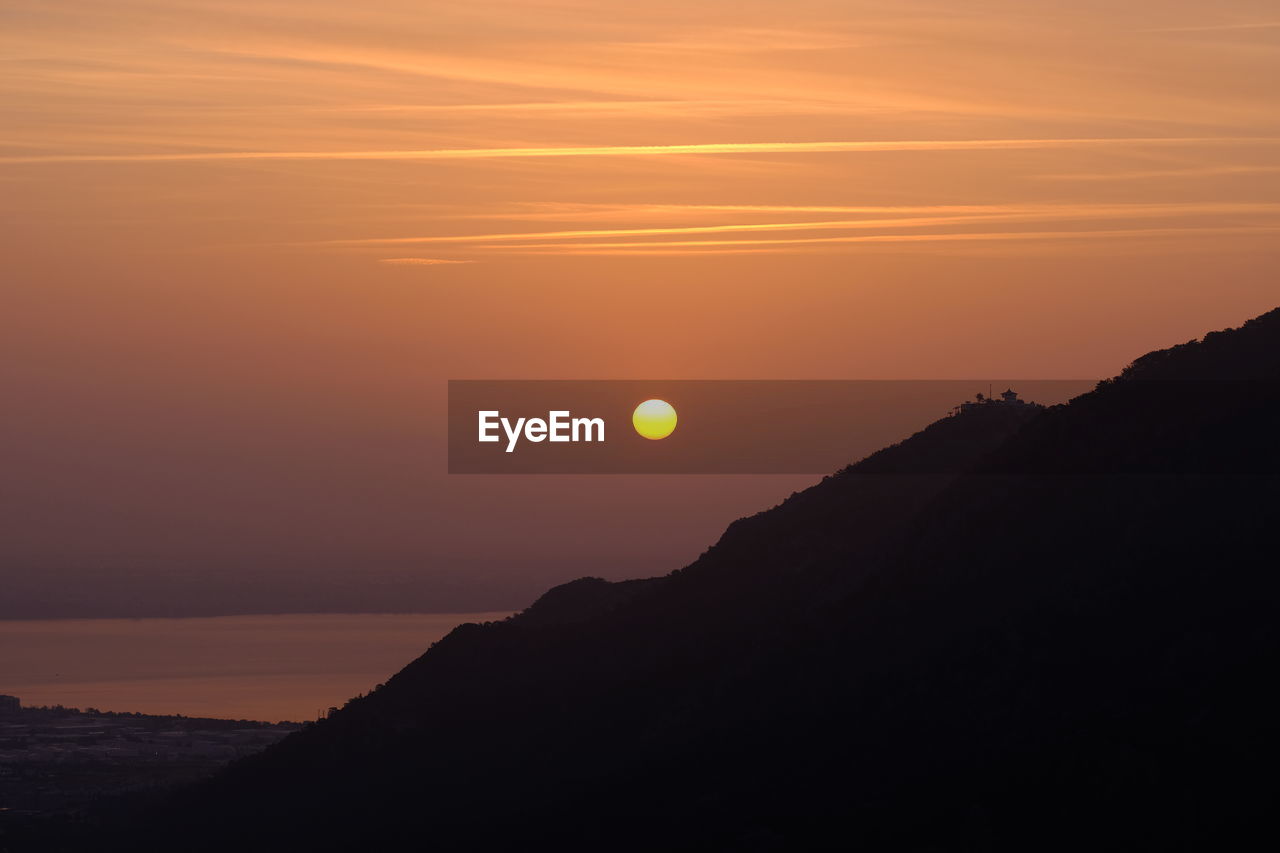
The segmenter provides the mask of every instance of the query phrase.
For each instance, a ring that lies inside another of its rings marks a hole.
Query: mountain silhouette
[[[553,589],[522,613],[502,622],[461,626],[375,691],[164,805],[97,835],[135,849],[354,850],[447,849],[735,850],[1208,849],[1270,830],[1276,636],[1276,540],[1280,525],[1280,308],[1235,329],[1141,357],[1117,377],[1062,406],[972,406],[764,511],[736,522],[694,563],[665,577],[616,583],[588,577]]]

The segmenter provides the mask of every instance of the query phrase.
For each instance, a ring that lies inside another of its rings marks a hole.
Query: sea
[[[509,612],[436,614],[294,614],[184,618],[0,620],[0,694],[17,696],[24,706],[58,705],[112,711],[270,721],[312,720],[386,680],[461,623],[503,620]]]

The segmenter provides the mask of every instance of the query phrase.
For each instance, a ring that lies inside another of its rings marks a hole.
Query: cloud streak
[[[1029,231],[1025,232],[965,232],[918,234],[888,234],[803,238],[775,238],[756,240],[712,240],[688,241],[536,244],[523,244],[482,247],[514,254],[543,255],[614,255],[679,254],[689,251],[745,252],[788,251],[807,246],[814,247],[859,244],[1058,241],[1062,240],[1156,238],[1199,236],[1236,236],[1280,234],[1280,224],[1273,225],[1165,228]]]
[[[356,247],[424,244],[499,243],[510,241],[581,239],[612,237],[660,237],[739,232],[816,231],[884,228],[893,229],[947,226],[980,222],[1013,222],[1161,218],[1191,216],[1267,214],[1280,213],[1280,203],[1191,203],[1124,204],[922,206],[897,208],[889,206],[834,208],[853,212],[894,213],[930,212],[942,215],[885,217],[847,220],[813,220],[759,223],[723,223],[708,225],[640,228],[590,229],[401,237],[367,238],[327,241],[327,245]],[[769,207],[725,206],[732,210],[769,210]],[[719,206],[706,206],[716,211]]]
[[[1266,174],[1280,172],[1280,166],[1270,165],[1221,165],[1174,169],[1144,170],[1084,173],[1047,174],[1035,176],[1041,180],[1095,182],[1160,179],[1171,178],[1197,178],[1257,174]]]
[[[466,264],[477,263],[473,260],[461,259],[450,259],[415,257],[405,257],[401,258],[387,258],[379,259],[377,263],[399,266],[429,266]]]
[[[1203,25],[1156,28],[1141,30],[1145,32],[1157,33],[1204,32],[1280,29],[1280,21],[1262,21],[1260,22],[1249,22]]]
[[[1271,144],[1280,143],[1280,137],[1215,137],[1091,137],[1073,138],[922,140],[709,143],[654,145],[570,146],[329,151],[242,151],[8,155],[0,157],[0,164],[215,162],[224,161],[326,161],[377,160],[400,161],[446,161],[580,157],[640,157],[682,155],[799,154],[935,151],[1016,150],[1099,148],[1115,146],[1195,146]]]

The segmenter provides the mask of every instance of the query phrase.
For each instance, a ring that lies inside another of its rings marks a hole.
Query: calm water
[[[504,613],[377,615],[279,615],[168,619],[116,619],[0,621],[0,693],[17,695],[25,705],[61,705],[104,710],[268,720],[304,720],[384,681],[458,624],[502,619]]]

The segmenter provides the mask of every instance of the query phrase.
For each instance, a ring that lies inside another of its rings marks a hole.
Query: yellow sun
[[[664,439],[674,431],[677,421],[677,415],[675,409],[666,401],[659,399],[649,399],[639,404],[634,411],[632,419],[634,428],[644,438],[654,440]]]

